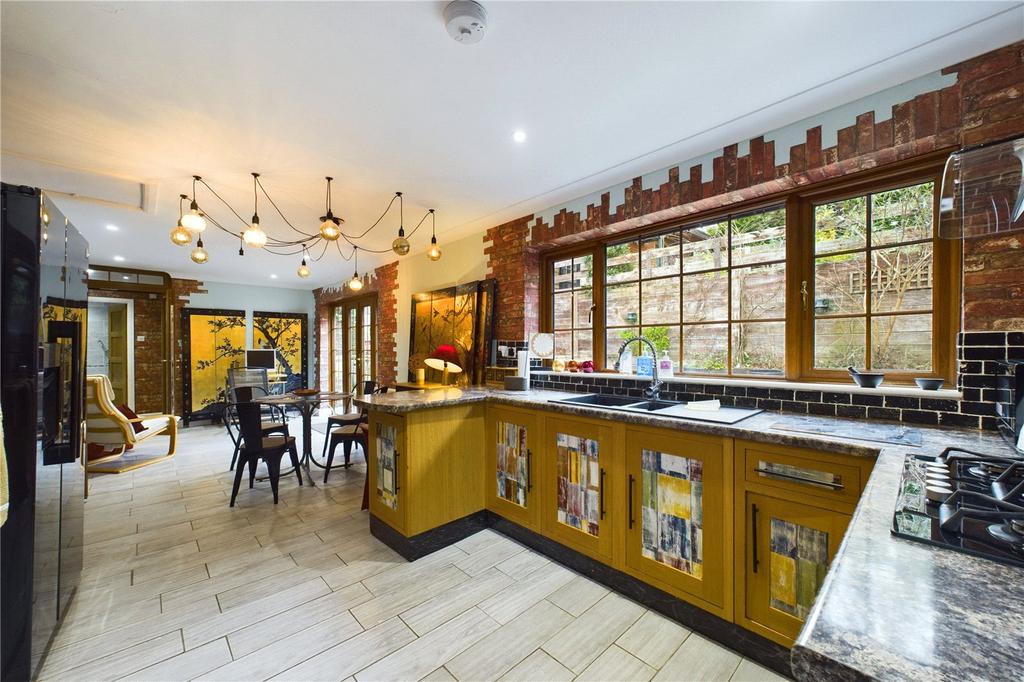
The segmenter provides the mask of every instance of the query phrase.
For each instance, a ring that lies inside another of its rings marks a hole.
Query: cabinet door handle
[[[631,474],[628,477],[628,528],[631,530],[634,524],[633,507],[633,486],[635,479]]]
[[[776,478],[792,481],[807,485],[819,486],[833,490],[845,490],[845,485],[838,483],[832,483],[783,473],[760,467],[753,470],[757,473],[767,477]]]
[[[604,519],[606,511],[605,508],[605,500],[604,496],[605,490],[605,482],[606,472],[604,468],[600,468],[599,487],[599,503],[600,519]]]
[[[532,492],[532,451],[529,449],[527,449],[526,454],[527,459],[527,463],[526,482],[527,492]]]
[[[758,553],[757,528],[757,521],[758,509],[756,504],[751,504],[751,525],[752,547],[752,572],[757,574],[759,562]]]
[[[393,458],[394,460],[395,492],[396,494],[399,492],[400,488],[398,484],[399,476],[399,470],[398,461],[400,453],[396,451]]]

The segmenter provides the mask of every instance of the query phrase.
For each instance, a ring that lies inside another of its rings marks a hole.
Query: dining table
[[[293,392],[281,395],[272,395],[255,398],[253,402],[283,408],[293,407],[299,410],[302,420],[302,452],[299,463],[306,475],[309,485],[317,487],[310,469],[310,462],[322,469],[326,469],[326,463],[319,463],[312,454],[312,415],[322,404],[329,404],[333,412],[336,403],[342,402],[342,413],[347,413],[351,407],[352,395],[348,393],[334,392],[321,392],[305,395],[297,395]]]

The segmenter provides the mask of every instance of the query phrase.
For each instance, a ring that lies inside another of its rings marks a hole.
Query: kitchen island
[[[814,452],[824,466],[845,466],[846,486],[857,477],[856,461],[862,459],[870,473],[861,481],[827,572],[790,649],[786,638],[743,612],[752,590],[748,585],[744,602],[744,566],[757,565],[758,539],[744,540],[743,524],[750,520],[738,489],[727,488],[721,509],[734,510],[733,524],[720,528],[725,543],[707,533],[702,542],[707,556],[716,542],[731,559],[721,565],[725,596],[681,586],[679,591],[656,575],[634,571],[619,545],[572,543],[573,537],[530,532],[530,517],[508,514],[471,493],[465,511],[480,503],[481,509],[441,525],[437,543],[452,542],[476,523],[485,523],[556,558],[772,667],[803,679],[919,678],[962,679],[1020,679],[1024,674],[1024,612],[1024,570],[890,536],[890,525],[905,454],[936,454],[950,446],[1006,456],[1011,451],[995,433],[913,427],[921,439],[919,447],[860,441],[869,422],[797,416],[768,412],[728,425],[610,411],[602,408],[548,402],[566,393],[550,391],[515,392],[481,388],[376,395],[356,400],[370,410],[372,428],[376,416],[386,419],[425,411],[484,408],[507,420],[536,421],[541,418],[569,429],[600,419],[621,431],[592,432],[593,443],[626,449],[649,428],[699,449],[721,438],[726,468],[724,480],[746,481],[738,453],[734,463],[729,449],[781,453],[790,448],[807,462]],[[607,508],[614,542],[621,544],[634,524],[633,479],[629,479],[629,504],[618,485],[600,505],[602,523]],[[468,446],[462,456],[483,462],[495,435],[489,426],[478,450]],[[791,432],[789,426],[804,428],[818,422],[825,434]],[[469,474],[492,482],[493,470],[484,465]],[[399,542],[401,533],[388,526],[377,536]],[[371,489],[377,464],[376,446],[370,445]],[[610,480],[626,482],[626,471],[609,467]],[[480,436],[480,423],[470,425],[473,440]],[[824,500],[829,491],[813,493]],[[760,481],[750,484],[758,494]],[[712,561],[705,568],[710,577]]]

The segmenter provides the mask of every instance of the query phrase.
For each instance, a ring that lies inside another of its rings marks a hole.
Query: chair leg
[[[235,445],[230,467],[229,466],[229,471],[234,470],[237,462],[239,453],[240,451],[241,443],[239,442],[235,444]]]
[[[346,468],[350,466],[351,453],[353,441],[353,438],[346,438],[343,443],[344,455],[344,465]]]
[[[332,436],[330,440],[330,447],[325,469],[324,474],[324,482],[326,485],[334,457],[336,448],[339,442],[337,437]]]
[[[244,463],[239,463],[235,470],[232,491],[230,499],[229,507],[234,507],[236,498],[240,485],[244,470]]]
[[[249,475],[249,487],[251,490],[254,486],[256,476],[256,472],[258,464],[258,458],[253,457],[248,461]]]
[[[292,464],[296,474],[300,486],[303,485],[299,462],[296,448],[294,442],[289,447],[289,452]]]
[[[280,458],[283,453],[279,453],[275,456],[273,455],[264,458],[267,467],[275,505],[278,504],[278,495],[280,464]]]
[[[329,442],[331,439],[331,426],[330,419],[328,419],[326,428],[326,432],[321,457],[324,458],[327,454],[327,450]]]

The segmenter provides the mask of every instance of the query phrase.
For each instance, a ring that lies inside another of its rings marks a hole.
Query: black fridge
[[[2,412],[5,457],[8,474],[8,515],[0,531],[0,679],[19,680],[34,678],[74,594],[81,572],[86,480],[83,461],[85,341],[88,254],[86,241],[45,194],[34,188],[3,185],[0,245],[0,408]]]

